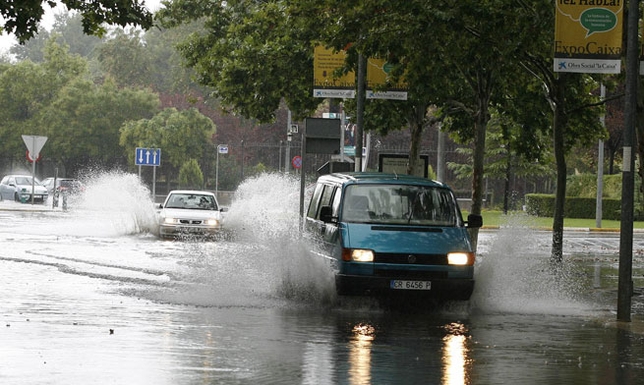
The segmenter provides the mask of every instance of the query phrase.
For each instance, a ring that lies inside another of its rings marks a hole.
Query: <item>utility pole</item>
[[[633,220],[634,174],[634,159],[633,148],[635,133],[637,100],[638,74],[639,69],[638,60],[639,51],[638,36],[639,1],[629,1],[628,7],[626,61],[626,82],[625,115],[623,150],[622,192],[620,238],[619,274],[618,287],[617,320],[631,322],[631,299],[633,291],[632,268]]]

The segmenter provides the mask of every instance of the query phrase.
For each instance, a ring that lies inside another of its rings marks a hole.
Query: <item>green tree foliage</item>
[[[82,21],[82,15],[78,14],[73,14],[59,13],[55,15],[55,20],[51,32],[41,27],[38,29],[38,33],[28,40],[19,45],[15,45],[10,48],[10,53],[14,55],[17,60],[24,60],[29,59],[34,62],[44,62],[44,48],[48,40],[53,37],[58,44],[69,47],[69,52],[73,54],[77,54],[85,58],[92,58],[94,49],[101,43],[101,38],[93,35],[88,35],[83,32]]]
[[[216,128],[213,122],[194,108],[181,111],[171,108],[166,108],[151,118],[130,121],[125,123],[120,131],[120,143],[125,149],[126,153],[134,153],[136,147],[153,147],[162,149],[163,169],[168,182],[177,178],[181,166],[191,158],[198,159],[200,163],[200,169],[207,169],[209,161],[214,158],[213,153],[212,136],[216,133]]]
[[[238,0],[223,2],[177,0],[165,4],[166,8],[159,11],[157,16],[167,28],[198,20],[203,22],[206,31],[192,33],[186,41],[177,46],[188,65],[194,68],[200,83],[212,87],[215,96],[221,99],[223,106],[246,117],[252,117],[261,122],[272,122],[283,98],[297,119],[307,116],[315,109],[320,100],[312,97],[311,86],[313,79],[313,41],[319,38],[315,30],[303,30],[301,22],[303,15],[296,17],[287,13],[288,2],[280,1],[260,2],[249,0]]]
[[[183,163],[180,168],[179,175],[179,183],[182,189],[183,188],[199,189],[203,188],[204,180],[203,174],[200,168],[199,164],[196,159],[192,158]]]
[[[24,61],[13,65],[5,66],[0,76],[0,100],[3,100],[3,107],[0,111],[0,140],[2,140],[5,156],[15,159],[23,158],[24,150],[21,135],[45,134],[45,129],[40,123],[40,117],[44,111],[58,96],[59,90],[73,80],[86,74],[86,62],[81,58],[69,55],[65,48],[52,41],[46,46],[44,54],[45,62],[41,64],[36,64],[30,61]]]
[[[152,61],[149,50],[146,49],[143,43],[140,32],[136,31],[130,34],[127,34],[119,29],[112,38],[107,41],[98,48],[98,59],[105,75],[110,78],[120,87],[150,87],[152,76],[150,71]]]
[[[126,153],[119,147],[120,129],[125,122],[153,116],[159,106],[158,96],[145,90],[121,89],[111,82],[97,85],[86,79],[79,79],[61,90],[59,97],[44,111],[41,122],[46,134],[50,138],[49,151],[59,157],[59,161],[66,165],[67,171],[76,170],[85,164],[109,165],[116,161],[121,161],[130,153]]]
[[[91,1],[71,0],[61,0],[57,1],[49,0],[23,0],[19,1],[7,1],[0,3],[0,15],[2,19],[1,32],[15,34],[21,43],[34,36],[38,31],[38,25],[44,14],[44,5],[54,8],[61,3],[68,9],[78,11],[82,16],[82,24],[84,32],[88,34],[101,35],[106,32],[104,24],[113,24],[122,26],[137,25],[146,28],[151,27],[153,20],[152,15],[142,3],[137,0],[95,0]]]

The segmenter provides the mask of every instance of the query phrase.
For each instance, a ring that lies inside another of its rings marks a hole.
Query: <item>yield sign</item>
[[[22,138],[30,154],[30,158],[34,159],[38,159],[41,150],[49,137],[44,136],[22,135]]]

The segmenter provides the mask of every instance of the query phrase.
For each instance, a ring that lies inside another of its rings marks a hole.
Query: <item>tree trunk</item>
[[[424,125],[426,111],[425,107],[418,106],[415,110],[415,114],[410,121],[410,128],[411,140],[409,154],[409,160],[407,168],[407,173],[410,175],[424,175],[424,173],[418,173],[421,162],[420,161],[420,146]]]
[[[488,97],[481,97],[479,101],[479,108],[475,123],[475,135],[473,159],[472,201],[471,213],[480,215],[482,211],[482,203],[484,184],[484,175],[485,145],[487,123],[489,119],[488,108]],[[470,234],[476,248],[478,241],[479,228],[475,229],[469,229]]]
[[[553,121],[553,130],[554,152],[556,164],[556,170],[557,174],[556,179],[555,205],[553,221],[553,235],[551,255],[552,262],[560,263],[563,258],[563,240],[564,218],[565,196],[566,189],[567,169],[565,157],[565,153],[564,132],[566,124],[565,109],[565,100],[564,96],[565,92],[566,76],[563,72],[555,83],[555,107]]]

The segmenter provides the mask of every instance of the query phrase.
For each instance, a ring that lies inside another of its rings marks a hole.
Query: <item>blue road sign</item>
[[[161,157],[161,148],[136,148],[135,155],[135,165],[152,166],[159,166]]]

